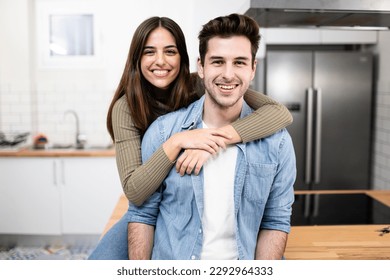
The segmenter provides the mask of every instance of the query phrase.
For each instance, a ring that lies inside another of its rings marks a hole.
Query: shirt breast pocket
[[[244,195],[247,200],[254,202],[263,204],[267,201],[269,194],[274,178],[277,168],[277,164],[263,164],[249,163],[248,168],[246,176],[246,180],[244,184]]]

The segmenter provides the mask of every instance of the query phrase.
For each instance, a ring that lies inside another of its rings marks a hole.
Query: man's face
[[[221,108],[229,108],[235,106],[242,107],[242,98],[255,74],[256,64],[252,65],[251,45],[249,40],[244,36],[234,36],[227,38],[215,37],[209,40],[207,53],[206,53],[203,67],[198,59],[198,74],[204,81],[205,87],[209,97],[214,104]]]

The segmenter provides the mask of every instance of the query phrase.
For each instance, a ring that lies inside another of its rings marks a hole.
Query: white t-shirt
[[[220,150],[217,155],[209,159],[203,167],[204,177],[204,210],[202,219],[203,235],[203,245],[201,255],[201,259],[229,259],[236,260],[238,256],[235,232],[236,227],[234,213],[234,183],[237,154],[237,146],[233,145],[224,150]]]

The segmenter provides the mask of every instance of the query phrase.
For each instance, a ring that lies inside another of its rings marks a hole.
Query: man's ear
[[[203,79],[204,77],[203,66],[202,66],[200,58],[198,58],[197,63],[198,72],[198,76]]]

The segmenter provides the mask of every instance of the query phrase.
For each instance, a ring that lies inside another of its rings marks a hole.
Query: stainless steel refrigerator
[[[371,122],[372,116],[373,68],[373,54],[353,51],[293,51],[276,50],[267,52],[265,64],[265,93],[287,106],[295,119],[293,123],[288,129],[293,139],[297,160],[297,179],[295,185],[295,190],[318,189],[366,189],[370,187]]]

